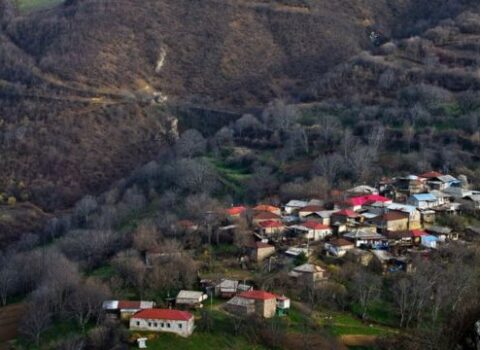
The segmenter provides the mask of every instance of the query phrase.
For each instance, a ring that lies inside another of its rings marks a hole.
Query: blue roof
[[[437,199],[433,194],[429,193],[423,193],[421,194],[414,194],[413,196],[416,200],[421,201],[436,201]]]

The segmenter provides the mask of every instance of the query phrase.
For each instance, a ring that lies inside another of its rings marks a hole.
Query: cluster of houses
[[[276,315],[285,316],[290,308],[290,299],[283,295],[279,295],[261,290],[255,290],[251,286],[236,280],[222,279],[216,283],[209,280],[201,280],[202,291],[181,290],[173,301],[172,308],[157,308],[154,301],[128,301],[108,300],[103,302],[103,310],[111,317],[128,323],[130,331],[145,332],[160,332],[173,333],[186,338],[191,335],[195,328],[195,316],[189,311],[204,308],[203,303],[210,297],[211,301],[214,296],[228,300],[222,305],[225,311],[237,316],[246,317],[254,315],[265,318],[270,318]],[[311,280],[319,272],[304,265],[298,271],[298,277],[307,274]],[[147,338],[139,338],[139,347],[145,348]]]
[[[441,245],[460,238],[451,228],[437,225],[438,218],[445,215],[452,215],[465,210],[480,210],[480,191],[469,190],[466,177],[457,178],[432,171],[424,174],[404,176],[382,181],[374,187],[362,185],[337,194],[330,199],[292,200],[282,206],[260,204],[252,208],[236,206],[225,209],[227,220],[219,229],[223,233],[235,230],[240,220],[246,220],[252,227],[240,262],[247,260],[261,263],[282,255],[287,259],[295,259],[304,253],[307,262],[291,268],[288,276],[295,281],[295,285],[307,285],[315,287],[328,279],[326,270],[319,265],[308,262],[312,252],[321,253],[334,259],[348,259],[365,266],[374,261],[379,262],[387,274],[401,270],[409,272],[414,254],[427,254]],[[152,301],[106,301],[103,306],[106,311],[128,321],[131,330],[138,331],[175,333],[181,336],[190,336],[195,328],[193,315],[188,310],[201,308],[206,300],[214,296],[225,299],[223,310],[238,316],[256,315],[265,318],[286,315],[290,307],[290,298],[263,290],[256,290],[245,282],[228,279],[222,279],[218,281],[202,280],[200,284],[202,291],[180,291],[169,309],[159,309]],[[199,228],[193,223],[182,220],[182,224],[193,232]],[[159,257],[154,251],[147,255],[147,263],[151,264]]]
[[[468,182],[464,176],[458,178],[432,171],[423,174],[398,177],[382,181],[374,187],[364,185],[358,186],[338,194],[330,200],[292,200],[282,206],[261,204],[251,208],[236,206],[226,210],[231,226],[240,217],[248,215],[254,228],[254,241],[250,244],[249,257],[259,262],[280,253],[294,257],[304,253],[307,257],[320,245],[326,255],[339,258],[345,257],[363,259],[367,256],[377,258],[388,270],[407,269],[409,265],[404,262],[413,254],[426,252],[450,241],[458,239],[458,234],[448,227],[436,225],[439,217],[480,209],[480,192],[469,189]]]

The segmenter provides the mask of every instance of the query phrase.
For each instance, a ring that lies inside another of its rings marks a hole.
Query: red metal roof
[[[269,220],[267,221],[263,221],[259,223],[260,226],[264,228],[279,228],[284,226],[282,223],[278,221]]]
[[[419,237],[427,235],[428,234],[424,231],[419,229],[413,229],[415,230],[411,230],[411,233],[413,237]]]
[[[240,294],[239,293],[239,297],[246,298],[246,299],[265,300],[276,299],[276,295],[273,294],[265,291],[259,290],[253,290],[251,291],[247,291]]]
[[[429,172],[424,173],[420,175],[419,176],[419,177],[423,178],[432,179],[430,178],[435,178],[440,176],[444,176],[440,173],[435,171],[431,171]]]
[[[315,230],[323,230],[330,229],[330,227],[326,225],[324,225],[318,222],[314,221],[307,221],[302,225],[310,229]]]
[[[280,216],[277,215],[271,212],[265,211],[263,211],[256,215],[255,215],[254,219],[259,220],[280,220]]]
[[[137,312],[132,318],[143,319],[151,319],[166,320],[187,321],[194,317],[191,313],[184,311],[168,309],[147,309]]]
[[[247,208],[243,206],[234,206],[236,207],[232,207],[226,210],[228,215],[235,216],[235,215],[239,215],[245,212]]]
[[[141,307],[141,301],[129,301],[123,300],[125,301],[119,301],[118,304],[118,309],[140,309]]]
[[[280,208],[274,206],[268,205],[262,205],[262,204],[257,206],[253,209],[256,211],[276,212],[280,211]]]
[[[356,206],[361,206],[369,202],[383,202],[381,203],[389,202],[392,200],[383,196],[371,194],[371,195],[358,196],[349,198],[346,202],[351,205]]]

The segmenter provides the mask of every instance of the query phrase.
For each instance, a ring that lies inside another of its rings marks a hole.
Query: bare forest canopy
[[[426,33],[447,18],[454,19],[465,10],[477,10],[476,1],[434,1],[340,0],[330,1],[284,0],[280,1],[220,0],[134,0],[130,1],[70,0],[57,5],[22,11],[10,0],[0,0],[0,193],[2,202],[30,202],[45,211],[67,208],[86,193],[99,193],[134,169],[150,160],[177,137],[177,106],[187,111],[191,107],[239,113],[248,110],[262,109],[271,101],[279,97],[294,103],[313,102],[345,96],[360,96],[361,103],[381,104],[386,96],[391,101],[397,99],[397,84],[386,92],[374,84],[381,69],[370,71],[370,60],[359,54],[377,49],[369,36],[374,30],[388,41]],[[436,72],[436,77],[420,74],[411,66],[412,73],[399,80],[398,87],[423,81],[457,91],[476,88],[475,78],[468,71],[460,76]],[[458,69],[470,65],[469,54],[455,60]],[[395,54],[391,58],[394,72],[403,70],[398,64],[404,59]],[[458,30],[459,37],[475,36],[475,25],[472,29]],[[467,43],[460,47],[449,47],[454,53],[472,50]],[[209,123],[193,122],[188,125],[209,127]],[[353,84],[341,78],[356,75]],[[371,77],[357,75],[364,68]],[[389,74],[381,78],[389,85]],[[419,47],[419,60],[425,56]],[[39,214],[36,207],[32,217]]]

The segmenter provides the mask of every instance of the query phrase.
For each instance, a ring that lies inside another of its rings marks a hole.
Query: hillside
[[[205,105],[239,110],[260,106],[277,97],[291,98],[295,100],[313,100],[312,90],[327,72],[365,50],[373,49],[366,29],[376,28],[386,35],[402,35],[418,27],[409,25],[412,11],[418,20],[427,15],[433,19],[460,11],[472,1],[438,2],[359,0],[316,1],[296,0],[271,1],[231,0],[122,1],[72,0],[53,8],[21,14],[3,0],[0,39],[0,82],[1,174],[0,187],[6,195],[33,202],[48,210],[68,206],[87,192],[98,192],[137,166],[149,160],[163,145],[176,136],[175,122],[167,105]]]

